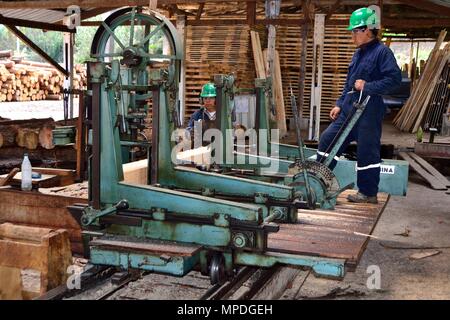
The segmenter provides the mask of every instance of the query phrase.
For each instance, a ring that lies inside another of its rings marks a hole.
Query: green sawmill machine
[[[91,154],[89,161],[89,206],[70,206],[71,213],[78,218],[84,229],[91,263],[147,270],[182,276],[198,265],[203,274],[209,274],[213,283],[220,283],[233,274],[237,266],[244,265],[267,267],[278,263],[310,267],[318,274],[331,277],[343,277],[345,260],[301,255],[270,250],[268,246],[268,234],[280,231],[276,222],[296,223],[298,208],[316,208],[316,200],[312,200],[311,195],[320,195],[321,205],[328,204],[332,207],[338,194],[345,189],[336,185],[334,174],[324,165],[318,165],[329,177],[320,172],[301,171],[295,174],[284,173],[283,180],[287,183],[275,183],[211,172],[204,172],[195,168],[177,165],[173,153],[176,144],[170,139],[179,121],[178,110],[178,89],[183,52],[175,28],[167,18],[155,12],[144,14],[140,8],[127,8],[116,11],[103,22],[95,35],[91,50],[93,61],[88,63],[88,91],[91,97],[87,112],[92,127],[89,131]],[[145,184],[125,181],[123,167],[124,161],[123,148],[148,148],[148,178]],[[149,112],[152,119],[152,142],[140,141],[138,132],[143,129]],[[310,181],[316,181],[306,188],[289,185],[289,181]],[[216,78],[225,85],[227,80],[224,75]],[[162,52],[157,44],[161,40],[164,44]]]

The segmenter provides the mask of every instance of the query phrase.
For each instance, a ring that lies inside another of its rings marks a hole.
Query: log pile
[[[429,120],[427,115],[435,112],[431,108],[436,105],[436,98],[440,102],[438,107],[440,106],[442,98],[446,96],[446,85],[441,85],[443,81],[447,81],[447,77],[445,74],[446,67],[450,62],[450,42],[444,48],[440,48],[446,36],[447,32],[442,30],[436,42],[435,46],[431,52],[420,78],[414,86],[410,96],[393,121],[394,124],[399,130],[416,133],[420,126],[424,126],[424,122]],[[427,123],[427,128],[431,125]],[[441,92],[437,92],[439,88]]]
[[[186,27],[186,89],[185,94],[186,98],[185,121],[199,108],[199,96],[203,85],[207,82],[211,81],[211,77],[216,74],[235,74],[235,86],[240,89],[253,88],[256,75],[255,73],[250,36],[250,27],[247,25],[235,25],[233,26],[190,26]]]
[[[46,118],[44,119],[16,120],[4,120],[0,121],[0,149],[7,147],[22,147],[31,150],[36,150],[39,146],[45,149],[54,149],[52,131],[55,127],[55,123],[52,118]]]
[[[64,76],[59,73],[54,67],[49,64],[24,60],[23,58],[19,58],[13,57],[11,51],[0,51],[0,102],[21,101],[52,100],[58,100],[62,99],[62,93],[64,81]],[[74,89],[83,89],[86,84],[86,72],[82,65],[76,65],[74,77]]]

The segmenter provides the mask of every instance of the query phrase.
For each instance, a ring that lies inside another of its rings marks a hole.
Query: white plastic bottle
[[[21,168],[21,189],[25,191],[30,191],[32,188],[32,167],[30,161],[28,157],[28,154],[25,153]]]

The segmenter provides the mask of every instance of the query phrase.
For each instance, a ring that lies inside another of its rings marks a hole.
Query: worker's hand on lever
[[[355,81],[354,87],[356,91],[362,91],[364,90],[365,80],[359,79]]]
[[[340,107],[336,106],[335,107],[331,109],[330,113],[330,117],[333,121],[337,119],[340,113],[341,109]]]

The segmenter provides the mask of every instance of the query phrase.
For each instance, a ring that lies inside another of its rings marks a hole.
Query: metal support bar
[[[69,72],[63,68],[52,58],[40,48],[30,39],[16,27],[12,25],[4,25],[13,33],[26,44],[31,47],[34,51],[53,66],[66,77],[69,76]]]

